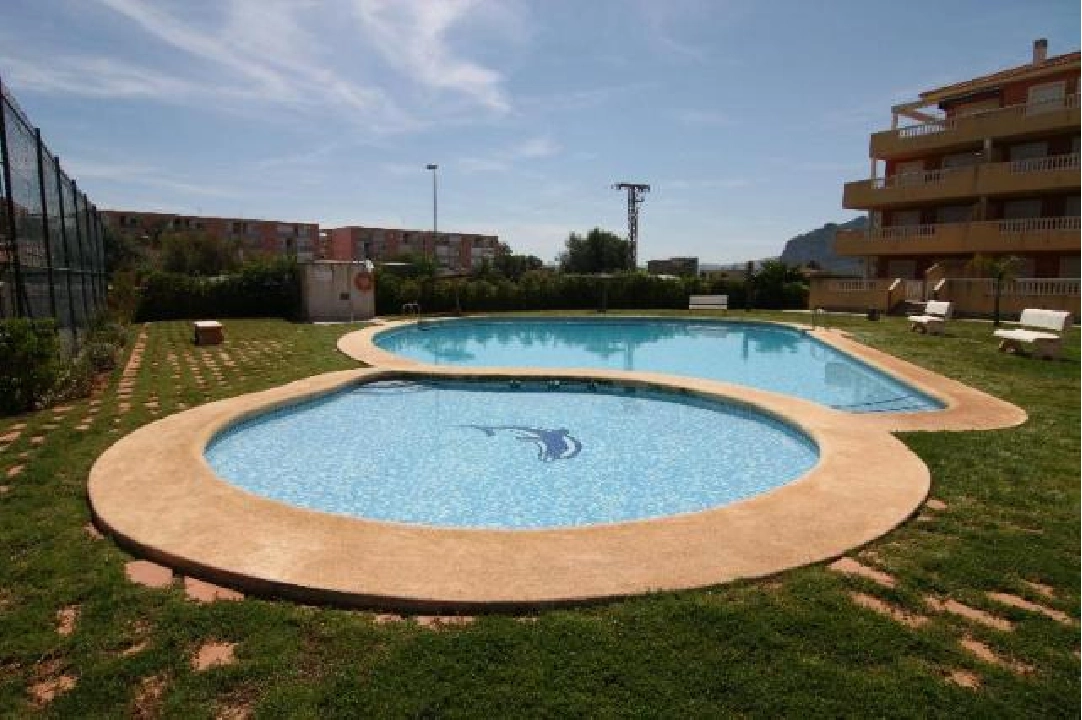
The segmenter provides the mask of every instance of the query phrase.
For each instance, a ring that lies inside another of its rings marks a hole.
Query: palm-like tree
[[[1016,256],[992,257],[978,254],[970,261],[970,267],[983,275],[987,275],[993,279],[994,302],[993,323],[996,328],[1000,325],[1000,302],[1003,283],[1012,281],[1017,277],[1016,273],[1022,264],[1022,259]]]

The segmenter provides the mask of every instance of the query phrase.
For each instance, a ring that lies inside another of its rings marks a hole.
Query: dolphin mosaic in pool
[[[493,437],[499,431],[507,431],[515,433],[516,439],[536,443],[538,450],[538,459],[544,462],[551,462],[557,460],[570,459],[578,455],[582,448],[581,442],[569,434],[568,430],[563,428],[554,430],[521,426],[499,426],[466,425],[462,426],[483,431],[489,437]]]

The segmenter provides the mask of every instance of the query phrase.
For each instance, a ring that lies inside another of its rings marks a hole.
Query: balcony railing
[[[1010,219],[961,223],[946,223],[893,226],[870,229],[862,232],[867,240],[888,240],[931,237],[945,231],[953,231],[963,226],[972,230],[982,230],[988,228],[993,228],[1004,234],[1014,234],[1035,231],[1077,231],[1082,227],[1079,216]]]
[[[1000,294],[1004,297],[1080,297],[1080,280],[1076,278],[1020,278],[1003,283]],[[949,278],[948,283],[957,291],[993,297],[995,293],[995,280],[988,278]]]
[[[1015,173],[1026,173],[1062,170],[1078,170],[1080,166],[1080,157],[1079,153],[1068,154],[1051,156],[1014,161],[1010,163],[1010,172]]]
[[[946,118],[928,123],[900,128],[895,131],[897,137],[902,139],[923,137],[953,130],[961,124],[968,124],[977,121],[992,118],[996,119],[1014,116],[1025,118],[1065,109],[1079,109],[1079,94],[1074,94],[1065,97],[1032,103],[1021,104],[992,109],[955,118]]]

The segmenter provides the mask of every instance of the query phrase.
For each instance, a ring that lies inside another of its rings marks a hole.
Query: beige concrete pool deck
[[[89,480],[90,501],[97,523],[135,553],[205,580],[255,593],[306,601],[421,612],[519,611],[596,601],[651,592],[705,587],[738,579],[760,577],[838,556],[883,535],[907,519],[928,496],[930,476],[923,462],[890,433],[895,431],[992,429],[1018,425],[1026,419],[1023,411],[986,394],[850,340],[836,331],[814,331],[812,335],[916,386],[948,405],[937,412],[853,415],[784,395],[725,383],[652,373],[587,369],[429,367],[382,351],[371,343],[373,335],[395,325],[387,324],[347,334],[337,343],[343,352],[374,367],[317,375],[276,388],[203,405],[141,427],[109,448],[94,465]],[[750,405],[802,429],[820,446],[820,462],[804,477],[768,493],[719,508],[650,520],[552,530],[489,530],[438,528],[367,520],[300,509],[248,493],[215,476],[204,458],[204,448],[219,431],[245,418],[368,380],[413,377],[484,379],[534,378],[612,382],[695,394]]]

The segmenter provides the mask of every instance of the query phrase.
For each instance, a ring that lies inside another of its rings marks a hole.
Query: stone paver
[[[1002,658],[998,655],[986,644],[970,637],[966,637],[959,640],[959,645],[968,652],[984,662],[1009,669],[1017,674],[1030,674],[1034,669],[1026,664]]]
[[[870,580],[888,588],[893,588],[897,585],[895,578],[887,573],[864,565],[853,559],[848,557],[842,557],[832,563],[828,566],[830,570],[845,574],[857,576]]]
[[[101,540],[105,537],[92,522],[89,522],[84,525],[84,531],[91,540]]]
[[[40,705],[44,705],[48,704],[58,696],[71,690],[77,685],[77,678],[71,675],[61,675],[41,681],[30,686],[30,693],[36,704]]]
[[[171,569],[146,560],[129,561],[125,566],[125,573],[129,580],[135,583],[154,588],[164,588],[170,586],[173,581],[173,573]]]
[[[25,465],[19,464],[9,467],[6,472],[6,477],[10,479],[10,478],[14,478],[22,474],[25,469]]]
[[[1047,584],[1026,580],[1022,580],[1022,583],[1031,590],[1048,598],[1052,598],[1055,597],[1055,589]]]
[[[850,598],[855,604],[878,613],[910,628],[919,628],[928,622],[928,618],[922,615],[910,612],[893,605],[879,598],[859,592],[849,592]]]
[[[459,626],[465,626],[473,623],[476,619],[472,616],[458,615],[421,615],[414,618],[420,626],[431,629],[439,629],[444,627]]]
[[[980,678],[974,673],[970,671],[959,669],[955,669],[950,671],[946,677],[947,681],[960,687],[971,689],[975,689],[981,686]]]
[[[57,613],[57,633],[63,636],[68,636],[74,633],[79,612],[78,606],[72,605],[60,609]]]
[[[188,598],[203,603],[208,603],[218,601],[235,601],[244,599],[244,595],[237,591],[219,586],[190,577],[184,577],[184,584],[185,592]]]
[[[932,498],[927,501],[926,505],[929,509],[936,510],[942,510],[948,507],[946,503],[941,500]]]
[[[971,607],[950,598],[942,599],[932,596],[926,596],[924,600],[926,605],[935,612],[947,612],[984,625],[991,628],[1007,632],[1013,631],[1013,625],[1010,621],[979,609]]]
[[[214,667],[232,664],[236,662],[234,651],[237,644],[226,642],[208,642],[201,647],[192,659],[191,664],[194,670],[201,671]]]
[[[1002,604],[1012,607],[1041,614],[1063,624],[1070,625],[1075,625],[1074,619],[1064,612],[1026,600],[1022,598],[1011,594],[999,592],[988,592],[987,596],[991,599]]]

